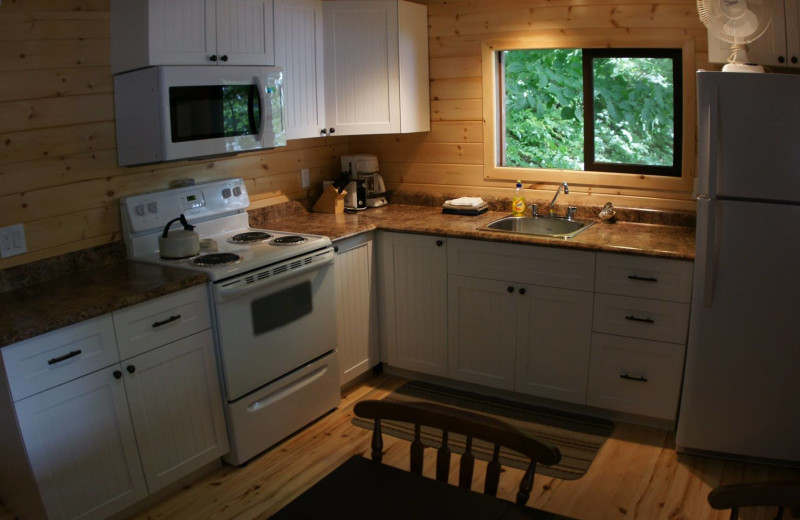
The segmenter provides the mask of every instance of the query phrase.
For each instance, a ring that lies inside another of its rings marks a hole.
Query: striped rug
[[[429,401],[456,407],[496,417],[510,423],[547,443],[558,447],[562,455],[561,463],[551,466],[537,466],[536,473],[568,480],[578,479],[585,474],[601,446],[614,428],[613,422],[570,413],[566,413],[492,397],[452,389],[418,381],[412,381],[403,385],[384,399],[392,401]],[[408,440],[413,439],[413,424],[392,421],[382,421],[382,433]],[[525,470],[528,462],[525,457],[511,450],[501,450],[501,464]],[[437,449],[441,442],[441,432],[435,429],[422,427],[423,444]],[[492,446],[475,440],[473,445],[474,457],[490,461]],[[464,437],[451,434],[449,444],[453,453],[463,453]],[[352,424],[372,430],[372,420],[353,417]]]

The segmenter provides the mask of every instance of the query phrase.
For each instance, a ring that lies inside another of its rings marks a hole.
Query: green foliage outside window
[[[505,102],[504,155],[503,166],[582,170],[587,162],[672,167],[675,155],[675,118],[673,64],[672,58],[630,57],[594,57],[592,70],[594,86],[592,91],[593,114],[585,116],[584,89],[584,59],[591,59],[581,49],[507,50],[503,53]],[[594,157],[586,157],[584,153],[584,117],[592,117],[594,124]]]

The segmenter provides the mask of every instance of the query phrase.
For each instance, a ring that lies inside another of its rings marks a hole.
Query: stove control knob
[[[242,193],[241,187],[237,186],[233,188],[233,195],[237,197],[241,195]]]
[[[146,211],[145,205],[144,204],[140,204],[140,205],[135,206],[134,211],[136,215],[141,217],[145,215]]]
[[[157,202],[151,202],[147,204],[147,210],[151,213],[156,214],[154,213],[158,213],[158,206]]]
[[[224,190],[223,188],[222,195],[225,200],[226,199],[231,197],[231,189],[229,188],[225,188]]]

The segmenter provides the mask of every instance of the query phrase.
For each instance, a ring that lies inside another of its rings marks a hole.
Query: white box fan
[[[747,45],[763,35],[769,26],[772,15],[770,0],[696,0],[700,19],[714,37],[731,44],[731,53],[726,64],[722,70],[726,72],[764,72],[763,66],[748,63],[746,51]]]

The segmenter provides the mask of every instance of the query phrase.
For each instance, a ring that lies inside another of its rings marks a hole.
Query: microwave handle
[[[264,134],[267,123],[267,112],[268,106],[267,102],[266,89],[261,77],[259,76],[255,76],[255,80],[259,94],[259,99],[262,107],[260,117],[260,121],[257,139],[259,142],[263,142]]]

